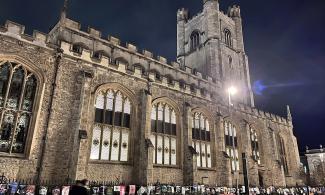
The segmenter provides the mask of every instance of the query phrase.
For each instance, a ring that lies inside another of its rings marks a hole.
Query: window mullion
[[[109,155],[110,153],[109,160],[111,161],[112,152],[113,142],[114,128],[115,128],[114,124],[115,116],[115,106],[116,94],[115,96],[114,91],[112,91],[113,95],[113,99],[112,112],[112,124],[111,129],[110,144],[110,151]],[[106,100],[105,101],[106,103]]]
[[[158,131],[158,108],[159,104],[157,104],[156,108],[155,106],[156,111],[156,115],[155,126],[155,132],[154,130],[155,134],[155,140],[156,138],[155,143],[155,164],[157,164],[157,160],[158,150],[157,152],[158,148],[157,150],[158,142],[158,133],[157,135]]]
[[[124,109],[124,103],[125,101],[123,97],[122,99],[122,112],[121,121],[122,123],[121,128],[119,128],[120,135],[119,140],[119,148],[118,161],[120,161],[121,155],[122,150],[121,152],[122,147],[121,149],[122,143],[121,144],[122,140],[122,137],[123,125]]]
[[[99,160],[101,160],[102,147],[103,141],[103,134],[104,128],[103,124],[105,123],[105,118],[107,98],[107,93],[105,93],[104,96],[104,105],[103,109],[102,124],[100,126],[101,131],[99,147]]]
[[[21,114],[20,111],[21,107],[24,94],[27,78],[27,74],[24,70],[24,80],[21,93],[19,98],[18,107],[18,108],[15,114],[15,120],[14,118],[15,124],[13,130],[11,133],[12,134],[11,137],[10,143],[9,154],[13,153],[12,152],[12,149],[15,139],[17,127],[18,120]],[[10,91],[10,88],[9,89]]]
[[[14,126],[11,132],[11,134],[9,138],[10,142],[9,150],[9,154],[13,153],[12,152],[12,149],[16,133],[16,131],[19,115],[20,117],[20,113],[18,112],[14,113],[15,115],[14,122]]]
[[[21,109],[22,103],[24,96],[25,89],[27,80],[28,80],[27,72],[25,72],[24,79],[24,80],[21,93],[18,106],[18,111],[22,110]]]
[[[10,72],[9,79],[8,77],[8,82],[6,92],[4,97],[3,106],[3,112],[1,113],[0,124],[0,128],[2,128],[2,124],[4,115],[6,110],[7,105],[6,104],[9,93],[10,88],[11,84],[11,82],[13,74],[13,67],[11,63],[9,62],[8,62],[10,65],[10,69],[9,67]]]

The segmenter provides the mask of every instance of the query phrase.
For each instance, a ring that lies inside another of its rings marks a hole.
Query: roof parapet
[[[88,33],[92,36],[97,38],[101,38],[102,33],[99,31],[93,28],[89,27],[88,28]]]

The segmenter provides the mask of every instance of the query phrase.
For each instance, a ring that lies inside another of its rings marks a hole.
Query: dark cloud
[[[220,0],[222,10],[226,10],[228,5],[237,4],[241,5],[244,27],[246,52],[249,56],[251,73],[253,82],[259,80],[266,84],[282,84],[282,86],[266,88],[261,95],[256,95],[257,106],[276,113],[285,114],[285,104],[291,105],[294,118],[295,132],[298,138],[301,149],[304,145],[317,146],[325,142],[322,122],[325,116],[325,24],[325,0],[298,0],[271,1],[251,0],[247,1],[231,0]],[[103,31],[103,36],[112,35],[119,37],[125,42],[129,42],[152,51],[157,55],[165,56],[171,60],[175,60],[176,50],[176,12],[178,8],[184,7],[189,8],[191,14],[196,14],[202,7],[201,0],[117,0],[98,0],[94,1],[84,0],[70,0],[69,17],[80,22],[85,30],[89,25]],[[0,0],[0,20],[2,24],[8,19],[26,25],[27,32],[31,33],[34,28],[46,32],[57,22],[63,0],[48,1],[40,0]],[[299,83],[299,85],[289,85],[293,83]]]

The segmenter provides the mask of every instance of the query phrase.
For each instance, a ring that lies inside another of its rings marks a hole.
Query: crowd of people
[[[209,187],[204,185],[184,186],[158,184],[145,186],[127,185],[107,185],[92,183],[85,179],[76,181],[73,185],[64,185],[60,186],[56,185],[27,185],[16,182],[12,182],[5,184],[0,184],[0,195],[14,195],[18,194],[27,195],[171,195],[175,194],[180,195],[244,195],[242,194],[258,195],[325,195],[325,187],[297,187],[277,188],[272,186],[267,188],[255,187],[251,187],[246,191],[245,187],[241,186],[237,188],[219,187]]]

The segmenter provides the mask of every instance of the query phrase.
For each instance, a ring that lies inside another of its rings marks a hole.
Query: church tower
[[[248,60],[244,47],[242,27],[242,21],[239,6],[235,6],[229,7],[227,15],[219,10],[219,0],[203,0],[203,11],[189,19],[187,9],[179,9],[177,15],[177,59],[181,66],[186,66],[191,68],[195,71],[201,72],[205,77],[210,76],[215,81],[221,83],[223,91],[216,91],[222,96],[227,95],[227,89],[231,86],[235,86],[239,93],[234,97],[234,101],[246,104],[254,107],[254,100],[250,80]]]

